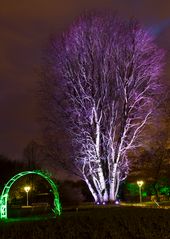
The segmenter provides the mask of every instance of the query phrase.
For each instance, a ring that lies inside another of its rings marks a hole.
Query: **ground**
[[[54,239],[60,238],[61,239],[100,239],[146,239],[170,239],[170,209],[144,207],[128,206],[112,206],[110,205],[102,206],[86,205],[83,206],[66,208],[61,215],[56,218],[39,217],[29,218],[25,218],[21,222],[19,219],[11,221],[12,219],[0,223],[0,231],[1,239],[22,239],[26,238],[33,239],[41,239],[45,238]]]

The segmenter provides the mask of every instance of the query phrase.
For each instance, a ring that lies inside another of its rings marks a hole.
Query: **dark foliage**
[[[62,203],[63,206],[75,205],[79,205],[82,202],[88,202],[93,201],[92,195],[90,193],[87,186],[84,181],[75,181],[77,182],[67,180],[59,183],[59,191],[60,199]]]
[[[4,184],[13,176],[17,173],[21,172],[19,171],[24,171],[26,167],[27,166],[23,163],[16,160],[11,160],[5,156],[4,155],[0,155],[0,167],[1,171],[0,176],[0,191],[1,191]]]

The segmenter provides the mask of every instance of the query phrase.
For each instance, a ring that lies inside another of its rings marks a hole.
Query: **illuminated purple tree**
[[[55,118],[59,108],[63,110],[65,116],[74,154],[70,159],[71,163],[87,184],[96,202],[104,203],[103,202],[116,200],[120,182],[126,178],[129,170],[129,164],[128,153],[136,148],[140,146],[139,135],[150,118],[154,108],[157,103],[161,87],[158,81],[161,72],[164,53],[153,43],[153,39],[135,20],[125,21],[110,15],[97,15],[89,14],[81,17],[60,37],[53,39],[45,56],[45,61],[43,71],[43,78],[41,82],[41,90],[48,131],[53,135],[57,126]]]

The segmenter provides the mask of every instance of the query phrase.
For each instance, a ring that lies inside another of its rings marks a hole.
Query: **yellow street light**
[[[139,188],[139,192],[140,200],[140,204],[142,201],[142,196],[141,191],[142,185],[145,183],[141,180],[136,182],[138,183],[137,184]]]
[[[28,205],[28,194],[31,188],[30,186],[25,186],[24,189],[27,195],[27,207]]]

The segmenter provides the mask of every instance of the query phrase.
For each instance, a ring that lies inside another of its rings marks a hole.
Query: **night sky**
[[[39,140],[41,137],[40,128],[38,122],[36,121],[38,109],[36,105],[35,89],[38,77],[37,72],[41,63],[41,58],[42,50],[48,41],[50,34],[59,33],[69,25],[75,17],[85,10],[94,9],[110,9],[125,17],[136,16],[146,28],[152,28],[152,32],[156,35],[159,46],[165,48],[169,55],[170,47],[170,0],[114,0],[110,1],[104,0],[64,0],[60,1],[54,0],[46,1],[48,0],[0,0],[0,91],[0,109],[1,113],[0,122],[0,153],[8,156],[12,158],[21,158],[23,149],[31,139]],[[168,62],[165,73],[166,82],[170,75],[170,63],[167,57]]]

